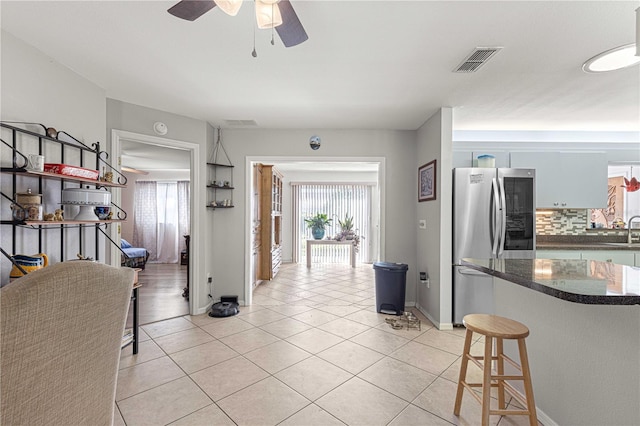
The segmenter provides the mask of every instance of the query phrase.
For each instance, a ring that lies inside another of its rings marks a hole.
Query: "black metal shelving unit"
[[[11,133],[11,144],[0,138],[3,145],[11,151],[11,167],[0,167],[0,174],[11,176],[11,196],[0,191],[0,199],[21,207],[12,196],[17,193],[17,177],[22,176],[33,180],[33,184],[37,185],[38,193],[42,193],[44,180],[60,181],[60,190],[65,188],[67,184],[90,185],[98,189],[126,188],[127,178],[107,162],[108,154],[100,149],[100,143],[97,142],[89,146],[63,131],[57,131],[38,123],[16,123],[0,122],[0,126]],[[95,232],[94,260],[100,260],[100,234],[126,256],[119,246],[109,236],[105,231],[110,224],[126,221],[127,213],[119,206],[111,201],[111,207],[115,209],[114,219],[90,221],[80,220],[49,221],[17,220],[0,220],[0,225],[11,226],[11,253],[15,254],[17,247],[17,228],[33,229],[37,234],[39,252],[43,251],[44,232],[59,230],[60,246],[60,260],[65,259],[65,229],[78,228],[78,249],[80,254],[84,252],[82,233],[83,229],[93,227]],[[97,171],[107,170],[113,174],[115,181],[106,181],[27,170],[27,157],[18,146],[36,142],[38,147],[37,154],[43,155],[46,148],[54,149],[58,146],[60,163],[65,163],[65,158],[71,156],[71,151],[75,150],[79,157],[78,166],[83,167],[93,160]],[[139,284],[135,283],[131,299],[134,308],[133,323],[133,337],[122,346],[133,345],[133,353],[138,353],[138,290]],[[24,273],[23,269],[13,261],[12,256],[1,246],[0,253]],[[15,126],[14,124],[30,125],[38,129],[42,128],[44,134]]]
[[[89,146],[65,132],[57,132],[56,137],[47,135],[49,128],[41,124],[29,123],[35,127],[42,127],[44,134],[18,127],[12,124],[1,122],[0,126],[11,131],[11,143],[2,140],[3,145],[11,149],[12,155],[11,167],[0,167],[0,173],[12,176],[11,195],[0,192],[3,199],[21,207],[12,196],[18,192],[16,176],[24,176],[32,179],[40,194],[43,190],[43,181],[48,180],[61,181],[61,189],[68,183],[80,185],[92,185],[99,189],[107,190],[112,187],[125,188],[127,182],[126,177],[120,173],[107,162],[108,154],[100,149],[99,141]],[[103,234],[108,240],[112,242],[104,230],[111,223],[125,221],[127,213],[119,206],[112,202],[115,219],[109,220],[83,221],[66,220],[58,222],[48,221],[14,220],[0,220],[0,225],[10,225],[12,234],[11,252],[15,254],[17,243],[17,229],[21,227],[33,229],[37,232],[39,252],[43,249],[43,232],[59,230],[60,234],[60,260],[65,258],[65,229],[74,228],[80,229],[78,237],[78,252],[83,253],[85,249],[81,229],[88,227],[95,227],[95,237],[94,258],[99,261],[100,255],[99,235]],[[66,157],[71,155],[70,151],[75,150],[79,158],[79,167],[85,167],[91,160],[95,161],[95,168],[98,172],[101,168],[107,169],[115,175],[117,181],[109,182],[45,172],[30,171],[26,168],[27,158],[25,154],[19,150],[19,145],[37,141],[38,149],[37,154],[43,155],[45,151],[45,144],[50,144],[46,148],[53,149],[57,146],[60,162],[64,163]]]

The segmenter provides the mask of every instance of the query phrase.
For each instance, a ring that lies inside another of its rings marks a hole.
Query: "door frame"
[[[111,130],[111,157],[117,159],[114,166],[120,173],[121,163],[120,158],[122,141],[126,140],[138,143],[190,151],[190,248],[193,253],[204,253],[204,238],[199,238],[205,229],[204,216],[198,206],[204,205],[200,188],[201,164],[199,160],[201,156],[201,144],[179,140],[170,139],[115,129]],[[193,315],[202,312],[197,312],[200,305],[200,292],[194,284],[203,282],[204,273],[202,269],[204,265],[200,260],[200,256],[189,256],[190,291],[189,296],[189,313]],[[111,244],[110,256],[112,266],[120,266],[120,251]],[[119,246],[120,242],[119,226],[112,226],[109,231],[110,236]],[[119,188],[113,192],[112,198],[115,203],[121,205],[121,193]]]
[[[253,164],[258,162],[268,164],[275,163],[298,162],[311,162],[316,163],[329,162],[334,163],[338,162],[349,163],[353,163],[364,162],[377,164],[377,189],[378,209],[378,217],[377,232],[374,231],[374,235],[378,238],[378,248],[377,259],[374,254],[374,260],[385,259],[385,196],[386,178],[385,174],[386,168],[386,161],[385,157],[312,157],[268,156],[246,156],[245,161],[245,246],[244,252],[245,256],[245,268],[244,301],[247,306],[252,304],[251,259],[252,255],[251,236],[251,222],[252,208],[251,204],[252,196],[251,188],[252,182]]]

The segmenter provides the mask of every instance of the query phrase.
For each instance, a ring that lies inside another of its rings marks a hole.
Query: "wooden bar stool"
[[[524,325],[516,321],[495,315],[477,314],[469,314],[462,319],[466,329],[465,341],[454,409],[454,413],[457,417],[460,413],[464,388],[468,389],[473,397],[482,405],[482,426],[489,425],[489,415],[528,415],[530,426],[537,426],[537,418],[532,385],[525,342],[525,338],[529,335],[529,329]],[[517,339],[521,366],[503,353],[503,339]],[[472,336],[474,332],[485,336],[485,345],[484,356],[471,356],[470,351]],[[483,383],[467,383],[466,378],[468,361],[471,361],[483,370]],[[523,410],[506,410],[505,391],[522,403],[527,408]],[[498,387],[498,410],[490,409],[491,387]],[[522,375],[504,375],[504,360],[520,371]],[[523,380],[525,394],[524,398],[507,380]],[[492,374],[492,361],[496,361],[497,374]],[[473,391],[473,387],[480,387],[482,391],[481,396]],[[493,356],[493,338],[496,338],[496,355]]]

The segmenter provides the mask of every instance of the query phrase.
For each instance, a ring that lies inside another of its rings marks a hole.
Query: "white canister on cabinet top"
[[[483,155],[479,155],[477,158],[477,164],[479,168],[495,168],[495,156],[489,154],[485,154]]]

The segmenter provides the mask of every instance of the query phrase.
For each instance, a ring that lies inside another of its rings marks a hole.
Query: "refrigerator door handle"
[[[500,243],[498,251],[498,257],[503,256],[506,239],[507,213],[507,208],[505,192],[504,183],[504,179],[498,179],[499,190],[500,194],[500,211],[501,215],[500,222],[501,228]]]
[[[492,182],[491,210],[489,219],[490,223],[490,231],[491,249],[491,253],[495,256],[497,256],[498,252],[499,237],[500,233],[500,229],[498,221],[499,203],[499,199],[498,184],[497,180],[493,177]]]

